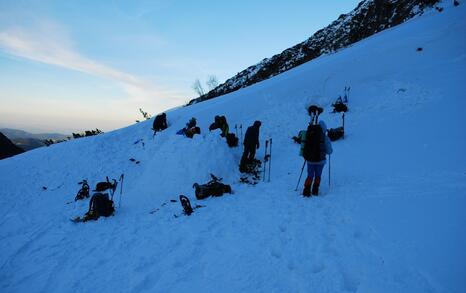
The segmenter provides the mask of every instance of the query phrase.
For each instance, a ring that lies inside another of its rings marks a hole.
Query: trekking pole
[[[235,131],[236,137],[238,137],[238,133],[237,124],[235,124]]]
[[[243,136],[242,125],[241,123],[239,127],[240,129],[241,137],[241,141],[243,141]]]
[[[343,133],[343,137],[344,139],[345,125],[345,113],[343,112],[342,117],[342,121]]]
[[[300,175],[298,181],[297,185],[296,186],[295,191],[299,190],[298,189],[299,184],[302,176],[303,172],[306,162],[306,160],[304,160]]]
[[[329,180],[329,189],[331,185],[331,176],[330,178],[331,174],[331,156],[329,153],[329,174],[328,178],[329,176],[328,182]]]
[[[263,182],[265,182],[266,172],[267,157],[268,141],[267,139],[265,142],[265,151],[264,158],[263,175]]]
[[[119,208],[121,208],[121,202],[122,194],[123,184],[124,178],[124,174],[121,174],[120,179],[121,186],[120,187],[120,195],[119,204]]]
[[[270,143],[269,156],[269,160],[268,164],[269,168],[269,173],[268,182],[270,182],[271,170],[272,153],[272,138],[270,138]]]

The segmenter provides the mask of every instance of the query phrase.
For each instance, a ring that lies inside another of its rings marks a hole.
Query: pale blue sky
[[[164,0],[142,1],[42,1],[0,0],[0,127],[20,128],[31,131],[54,131],[67,132],[95,128],[110,130],[130,124],[140,118],[139,107],[153,114],[183,104],[195,96],[191,86],[196,78],[205,81],[209,75],[215,75],[222,82],[249,66],[307,39],[317,30],[326,26],[341,14],[351,11],[359,1],[346,0],[306,1],[268,1],[262,0],[212,1]]]

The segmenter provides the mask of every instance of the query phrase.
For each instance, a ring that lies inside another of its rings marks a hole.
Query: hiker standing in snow
[[[326,163],[326,154],[330,155],[333,151],[330,141],[326,134],[327,128],[324,121],[318,121],[318,118],[323,109],[313,105],[309,107],[308,112],[311,117],[311,121],[304,136],[302,135],[301,151],[303,156],[307,163],[307,167],[308,175],[305,182],[303,192],[303,196],[318,195],[323,168]],[[312,191],[310,190],[312,185]]]
[[[240,171],[243,172],[246,168],[246,164],[251,163],[254,159],[256,151],[259,147],[259,129],[261,125],[261,121],[255,121],[253,125],[249,127],[248,128],[245,134],[244,142],[243,143],[244,147],[244,151],[241,159],[240,166]]]
[[[154,132],[157,132],[165,129],[169,126],[167,126],[166,113],[162,113],[162,114],[156,116],[153,123],[153,128]]]

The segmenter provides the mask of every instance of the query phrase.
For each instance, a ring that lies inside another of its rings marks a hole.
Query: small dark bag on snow
[[[238,145],[238,139],[234,133],[228,133],[226,136],[226,140],[229,147],[237,147]]]
[[[329,129],[327,135],[332,142],[340,139],[344,137],[344,129],[343,127],[339,127],[337,128]]]
[[[116,188],[117,184],[116,180],[114,178],[111,183],[108,178],[107,176],[107,181],[105,182],[101,182],[97,183],[94,191],[101,192],[105,191],[110,189],[111,190],[114,192]]]
[[[347,105],[340,101],[336,102],[337,103],[332,104],[333,108],[333,113],[337,113],[346,112],[348,111],[348,109]]]
[[[196,197],[198,200],[208,198],[206,197],[212,196],[217,197],[221,196],[225,193],[231,193],[231,189],[230,185],[224,184],[220,182],[223,179],[217,177],[212,174],[211,173],[212,180],[210,181],[206,184],[200,185],[196,183],[192,187],[195,188],[195,193]]]

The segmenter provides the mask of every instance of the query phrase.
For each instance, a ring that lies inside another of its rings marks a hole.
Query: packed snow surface
[[[0,162],[0,292],[9,292],[466,292],[466,151],[466,98],[466,5],[455,6],[448,4],[442,13],[434,11],[376,35],[335,54],[324,56],[271,79],[216,99],[168,112],[169,128],[152,139],[151,120],[91,138],[84,138],[35,150]],[[314,102],[326,108],[321,118],[330,128],[340,126],[341,116],[330,113],[330,106],[346,86],[351,86],[345,139],[333,143],[330,186],[328,163],[325,167],[320,197],[304,198],[295,189],[303,161],[291,137],[308,124],[306,106]],[[252,186],[240,184],[238,166],[242,149],[228,147],[217,132],[208,133],[207,128],[217,114],[226,115],[232,132],[235,124],[243,124],[243,131],[256,120],[261,120],[261,145],[256,157],[264,157],[264,139],[273,138],[271,181]],[[73,202],[80,180],[87,178],[92,187],[107,176],[117,179],[124,172],[123,197],[118,189],[114,199],[118,209],[114,216],[76,225],[68,220],[87,211],[88,200]],[[211,172],[233,187],[234,194],[196,202],[191,184],[208,182]],[[205,204],[190,216],[173,217],[181,212],[181,204],[169,202],[182,194],[188,195],[193,204]],[[203,133],[190,139],[175,134],[192,116],[197,118]],[[141,161],[136,165],[130,158]]]

